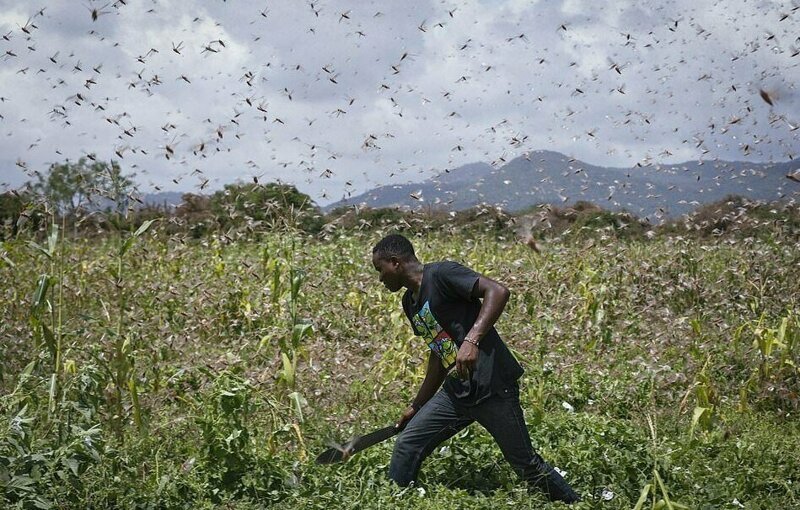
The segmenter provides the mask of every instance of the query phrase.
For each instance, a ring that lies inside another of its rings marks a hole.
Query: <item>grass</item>
[[[120,251],[127,239],[57,239],[55,262],[22,239],[3,242],[0,272],[4,320],[0,326],[0,500],[7,508],[503,508],[566,508],[520,486],[488,434],[475,424],[441,447],[424,464],[418,486],[400,490],[385,479],[392,441],[370,448],[343,465],[317,466],[311,460],[331,438],[342,439],[394,422],[421,382],[426,354],[402,315],[398,296],[384,292],[369,264],[370,249],[383,232],[369,231],[315,238],[294,234],[269,234],[258,241],[208,237],[194,241],[167,236],[158,222]],[[524,244],[484,234],[439,236],[430,231],[414,238],[421,260],[455,259],[507,284],[513,295],[497,328],[526,367],[521,396],[534,446],[586,497],[576,508],[672,508],[792,508],[800,505],[800,429],[796,416],[800,399],[797,235],[789,233],[750,238],[726,236],[697,240],[672,234],[646,239],[565,236],[535,253]],[[45,317],[60,339],[52,352],[41,332]],[[34,306],[41,273],[53,276],[48,293]],[[59,374],[57,392],[50,389],[53,372]]]

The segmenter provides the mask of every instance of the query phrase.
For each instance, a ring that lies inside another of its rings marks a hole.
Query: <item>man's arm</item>
[[[472,297],[482,299],[482,306],[473,326],[467,334],[465,338],[479,343],[482,338],[491,328],[499,318],[503,311],[510,297],[510,291],[503,285],[485,276],[480,276],[472,292]]]
[[[428,364],[425,377],[416,397],[408,408],[403,413],[396,426],[401,427],[416,414],[416,411],[424,405],[429,400],[430,400],[442,384],[445,378],[447,373],[438,356],[432,350],[429,354]]]
[[[461,378],[468,378],[470,372],[474,369],[479,353],[478,345],[485,334],[491,329],[502,313],[510,295],[510,291],[503,285],[485,276],[480,276],[472,291],[472,297],[482,299],[482,304],[478,315],[473,326],[466,335],[458,351],[455,369]]]

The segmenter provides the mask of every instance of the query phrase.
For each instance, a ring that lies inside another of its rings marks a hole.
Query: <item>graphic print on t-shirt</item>
[[[431,312],[429,302],[426,302],[419,311],[413,315],[413,322],[416,329],[425,339],[430,349],[438,355],[444,367],[448,369],[455,363],[457,354],[456,344],[445,330],[440,326]]]

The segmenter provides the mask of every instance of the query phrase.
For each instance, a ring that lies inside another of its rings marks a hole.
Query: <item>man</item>
[[[441,443],[476,420],[485,427],[496,441],[504,456],[521,478],[542,490],[552,500],[575,502],[579,497],[561,476],[533,450],[519,401],[518,379],[524,371],[493,327],[509,298],[509,290],[499,283],[457,263],[448,261],[424,264],[419,261],[409,240],[397,233],[384,238],[373,248],[373,265],[380,274],[380,281],[393,293],[405,287],[402,303],[416,336],[422,336],[430,349],[426,375],[416,397],[402,414],[397,426],[403,429],[396,442],[389,469],[389,477],[401,486],[406,486],[415,480],[423,460]]]

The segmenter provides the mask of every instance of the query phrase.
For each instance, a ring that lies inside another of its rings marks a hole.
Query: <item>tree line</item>
[[[75,233],[103,232],[113,229],[132,229],[149,219],[160,218],[169,220],[169,229],[173,231],[185,230],[198,238],[212,231],[247,228],[255,231],[287,226],[310,232],[318,232],[323,226],[322,212],[309,196],[298,191],[295,186],[278,183],[231,183],[210,195],[185,193],[179,206],[175,209],[165,205],[145,204],[141,199],[134,180],[135,174],[124,174],[117,162],[96,161],[90,158],[82,158],[77,161],[52,164],[45,173],[35,172],[34,179],[18,190],[6,191],[0,195],[0,238],[15,237],[21,228],[36,229],[48,219],[67,226]]]
[[[183,193],[181,204],[176,207],[144,203],[139,196],[133,174],[124,174],[116,161],[104,162],[89,157],[51,165],[45,173],[34,173],[34,179],[21,188],[0,194],[0,240],[16,237],[22,229],[40,233],[42,225],[56,223],[74,235],[96,235],[135,229],[148,220],[163,219],[162,231],[198,238],[213,234],[241,237],[284,228],[313,235],[326,235],[334,232],[392,228],[409,232],[432,231],[442,233],[468,229],[493,232],[500,236],[519,236],[526,239],[578,234],[612,233],[617,237],[639,238],[661,233],[682,233],[711,236],[733,233],[756,234],[776,229],[794,236],[800,232],[800,206],[790,203],[759,203],[737,196],[730,196],[718,202],[702,205],[691,214],[659,225],[653,225],[626,211],[608,211],[586,201],[562,208],[545,203],[513,215],[489,205],[478,206],[463,211],[429,210],[403,210],[395,208],[343,207],[324,213],[312,199],[291,185],[279,183],[236,182],[210,194]]]

